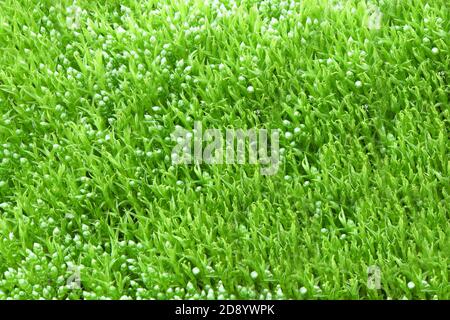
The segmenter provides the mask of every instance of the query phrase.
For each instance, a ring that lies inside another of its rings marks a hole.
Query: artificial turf
[[[62,1],[0,0],[0,299],[403,299],[449,299],[450,217],[449,6],[446,0],[338,1],[313,0],[295,1]],[[206,128],[267,128],[280,130],[280,166],[275,175],[261,175],[259,164],[172,164],[171,153],[175,143],[170,136],[178,126],[191,130],[197,120]],[[369,278],[374,269],[380,284],[373,288]]]

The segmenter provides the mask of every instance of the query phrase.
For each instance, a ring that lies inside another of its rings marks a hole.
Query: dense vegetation
[[[228,298],[357,299],[449,299],[450,170],[449,117],[449,8],[446,0],[338,1],[134,1],[61,1],[0,0],[0,299],[101,299]],[[261,176],[258,165],[172,165],[172,133],[177,126],[192,129],[194,121],[201,121],[205,128],[243,128],[264,127],[281,130],[279,171],[273,176]],[[379,269],[381,288],[368,287],[368,267]]]

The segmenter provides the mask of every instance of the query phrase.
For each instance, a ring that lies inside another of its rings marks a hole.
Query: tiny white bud
[[[194,275],[198,275],[200,273],[200,269],[198,267],[194,267],[192,270],[192,272]]]

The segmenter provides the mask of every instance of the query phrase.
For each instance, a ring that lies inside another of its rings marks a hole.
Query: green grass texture
[[[444,0],[315,1],[212,1],[200,0],[178,1],[0,0],[0,299],[449,299],[450,214],[449,2]],[[197,120],[206,128],[267,128],[280,130],[280,166],[276,175],[261,175],[258,164],[172,164],[172,133],[178,126],[191,130]]]

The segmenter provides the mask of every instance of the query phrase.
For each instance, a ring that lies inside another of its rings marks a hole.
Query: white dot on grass
[[[258,277],[258,273],[256,271],[252,271],[250,275],[252,279],[256,279]]]
[[[435,47],[432,48],[432,53],[434,54],[438,54],[439,53],[439,49]]]
[[[407,285],[409,289],[414,289],[415,287],[415,286],[414,282],[411,281],[410,283],[409,281]]]
[[[200,269],[198,267],[194,267],[192,270],[192,272],[194,275],[198,275],[200,273]]]
[[[283,125],[287,127],[288,126],[290,125],[290,121],[286,119],[284,120],[283,121]]]
[[[253,86],[248,86],[247,90],[249,93],[253,93],[254,91],[254,90]]]
[[[307,289],[305,287],[301,287],[300,290],[299,290],[302,295],[303,295],[307,293]]]
[[[355,82],[355,86],[358,88],[362,87],[362,82],[358,80],[358,81]]]

